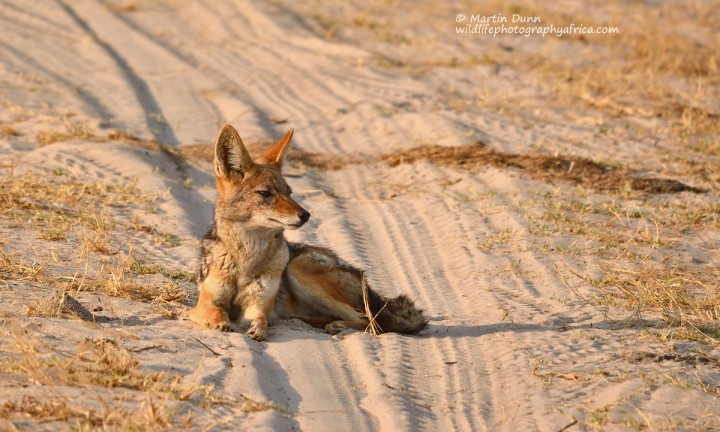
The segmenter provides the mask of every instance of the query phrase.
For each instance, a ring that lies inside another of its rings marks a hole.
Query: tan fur
[[[427,318],[405,296],[388,300],[368,288],[368,298],[363,298],[363,273],[344,262],[328,249],[288,243],[283,236],[284,229],[297,229],[309,219],[309,213],[290,197],[291,190],[281,175],[281,164],[293,134],[292,129],[256,161],[252,160],[234,128],[226,124],[221,130],[216,141],[214,164],[218,194],[214,226],[202,242],[202,259],[199,278],[200,293],[197,305],[190,313],[190,319],[201,326],[226,331],[231,330],[231,322],[238,319],[250,328],[246,334],[257,340],[266,339],[268,329],[268,321],[273,313],[286,317],[296,317],[316,326],[324,326],[328,332],[335,333],[348,328],[365,329],[369,323],[363,301],[369,299],[371,314],[385,331],[416,333],[426,326]]]

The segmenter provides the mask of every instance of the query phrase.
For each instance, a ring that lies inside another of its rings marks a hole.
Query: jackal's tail
[[[415,334],[427,327],[428,319],[423,311],[415,306],[415,301],[404,295],[389,299],[382,296],[368,288],[367,295],[368,305],[373,318],[369,317],[379,327],[378,332],[394,332],[408,334]]]

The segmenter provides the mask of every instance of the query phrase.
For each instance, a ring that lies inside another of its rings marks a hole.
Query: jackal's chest
[[[247,310],[247,307],[253,304],[271,302],[277,294],[280,288],[282,276],[288,261],[289,255],[287,246],[284,244],[273,254],[262,257],[263,259],[246,268],[245,272],[236,274],[235,278],[237,289],[234,304],[240,306],[242,310]]]
[[[289,259],[289,252],[287,244],[284,240],[267,248],[257,247],[259,248],[247,247],[246,251],[244,263],[236,268],[237,273],[236,276],[239,279],[252,279],[281,277]]]
[[[241,239],[221,236],[215,241],[207,240],[203,246],[204,253],[201,270],[201,289],[211,290],[216,293],[215,297],[222,299],[229,304],[234,304],[242,309],[249,305],[272,298],[276,295],[279,289],[281,280],[289,259],[289,253],[288,246],[284,238],[275,236],[271,238],[251,237],[246,236]],[[210,282],[205,281],[208,277]]]

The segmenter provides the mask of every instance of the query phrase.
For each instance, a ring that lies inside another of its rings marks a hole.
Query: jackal
[[[330,249],[287,242],[283,235],[285,229],[298,229],[308,221],[311,214],[291,198],[292,191],[282,176],[281,165],[293,134],[292,129],[255,161],[251,158],[236,130],[231,125],[225,125],[218,135],[215,145],[214,168],[218,195],[213,226],[202,242],[198,303],[190,313],[190,319],[201,326],[230,332],[230,321],[240,319],[243,325],[249,325],[247,335],[256,340],[264,340],[267,335],[269,318],[274,314],[282,318],[297,318],[317,327],[324,327],[328,333],[336,333],[348,328],[363,330],[371,326],[378,332],[417,333],[425,327],[428,321],[423,311],[415,307],[413,300],[404,295],[388,299],[367,287],[363,272],[340,259]]]

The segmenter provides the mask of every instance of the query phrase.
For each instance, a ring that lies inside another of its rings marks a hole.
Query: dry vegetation
[[[447,108],[455,110],[478,109],[541,121],[559,112],[567,121],[596,125],[599,133],[620,141],[654,138],[662,144],[660,159],[679,162],[681,167],[668,168],[657,160],[639,161],[698,178],[717,191],[719,182],[720,132],[720,58],[716,48],[720,43],[720,4],[716,1],[675,1],[660,3],[592,2],[581,8],[572,9],[550,2],[541,3],[522,0],[511,2],[459,2],[441,6],[436,2],[416,2],[408,9],[403,2],[356,2],[344,5],[318,0],[301,13],[314,17],[310,23],[326,38],[360,45],[374,53],[379,66],[402,70],[422,76],[440,68],[494,67],[496,72],[506,68],[521,72],[529,78],[533,93],[517,95],[496,93],[479,83],[471,89],[446,88]],[[534,25],[578,25],[619,27],[620,35],[574,35],[537,37],[489,36],[462,37],[454,33],[456,13],[469,14],[540,17],[542,22]],[[285,6],[298,11],[301,7],[286,2]]]
[[[132,215],[152,210],[158,200],[157,196],[144,194],[135,184],[111,184],[81,181],[63,170],[30,172],[0,176],[0,215],[3,221],[2,229],[13,234],[0,242],[0,290],[28,284],[37,287],[24,298],[12,298],[25,306],[24,316],[60,317],[75,320],[102,322],[112,320],[112,311],[90,310],[80,301],[91,292],[94,296],[113,296],[144,302],[166,318],[175,318],[188,299],[194,275],[185,269],[169,268],[139,258],[133,247],[135,241],[163,244],[168,237],[153,227],[140,224]],[[224,402],[212,395],[212,389],[183,381],[183,377],[163,372],[146,372],[132,353],[123,347],[120,341],[109,339],[78,341],[74,354],[51,348],[13,319],[5,319],[0,328],[0,342],[3,354],[0,358],[0,373],[4,380],[33,383],[49,388],[47,396],[22,395],[0,403],[0,417],[30,425],[34,422],[74,424],[78,430],[112,429],[131,430],[152,430],[182,426],[186,420],[177,417],[175,407],[177,401],[194,400],[193,404]],[[89,387],[120,388],[132,390],[126,402],[103,398],[80,400],[70,397],[65,389]]]
[[[143,369],[135,354],[122,346],[122,340],[110,339],[83,339],[76,342],[75,351],[70,353],[47,346],[35,335],[12,320],[6,320],[0,327],[1,335],[12,340],[12,345],[0,359],[0,372],[9,380],[25,381],[44,386],[50,391],[42,397],[26,396],[0,403],[0,416],[9,420],[50,422],[71,420],[79,430],[161,430],[192,427],[192,419],[183,405],[192,404],[207,407],[215,405],[231,405],[243,412],[254,412],[278,408],[272,404],[257,402],[247,398],[236,400],[224,399],[215,394],[212,386],[198,384],[192,376],[190,380],[176,373],[162,371],[150,372]],[[116,389],[124,396],[108,398],[99,395],[78,399],[67,396],[63,389],[93,387]]]
[[[410,10],[403,2],[356,2],[344,5],[317,0],[310,11],[284,1],[284,6],[312,18],[308,23],[327,39],[361,45],[375,54],[376,65],[416,75],[421,80],[442,68],[495,68],[495,73],[507,69],[523,73],[534,91],[517,96],[493,93],[477,82],[475,93],[447,88],[447,109],[464,111],[478,109],[541,123],[559,112],[566,121],[597,126],[600,137],[622,142],[653,138],[662,145],[645,159],[613,162],[538,152],[534,154],[506,154],[479,143],[460,147],[427,145],[378,157],[392,166],[422,160],[470,171],[487,166],[518,169],[529,176],[553,184],[576,185],[547,197],[539,197],[544,206],[528,203],[525,215],[531,227],[529,234],[503,231],[490,236],[478,246],[489,251],[528,234],[539,252],[550,253],[566,261],[583,255],[599,259],[600,278],[589,278],[561,265],[559,270],[571,284],[584,283],[593,286],[596,294],[587,300],[602,308],[621,307],[639,315],[660,316],[672,330],[663,330],[664,337],[692,338],[712,344],[720,343],[719,270],[713,263],[718,251],[712,246],[703,260],[690,260],[681,252],[685,246],[714,243],[720,220],[720,207],[715,196],[720,188],[720,57],[716,48],[720,43],[720,4],[716,1],[667,2],[661,3],[592,2],[576,9],[549,2],[458,2],[442,6],[435,2],[416,2]],[[454,34],[456,14],[540,16],[543,25],[611,26],[620,28],[620,35],[570,35],[539,38],[478,36],[464,37]],[[648,168],[661,176],[640,174]],[[679,198],[659,194],[684,192]],[[613,194],[609,196],[592,195],[599,191]],[[690,180],[686,184],[666,176]]]
[[[67,141],[75,139],[95,140],[96,136],[85,126],[71,121],[68,115],[63,115],[61,119],[62,121],[62,128],[57,130],[53,129],[44,130],[36,135],[36,141],[41,145],[48,145],[58,142]]]
[[[194,275],[186,270],[168,268],[143,262],[134,255],[132,242],[123,242],[127,231],[137,236],[148,235],[157,243],[165,244],[170,237],[150,226],[126,222],[132,212],[147,210],[159,198],[144,194],[133,184],[116,185],[100,183],[85,183],[62,172],[55,171],[0,177],[0,191],[1,215],[16,222],[15,228],[19,229],[29,225],[42,240],[58,241],[58,247],[71,253],[58,260],[57,254],[46,260],[30,259],[21,252],[14,253],[0,250],[0,275],[7,279],[37,282],[67,293],[88,291],[158,302],[183,302],[188,294],[176,281],[194,281]],[[30,309],[29,314],[41,313],[44,307]],[[146,279],[142,275],[163,275],[163,278]]]
[[[545,203],[541,206],[530,206],[525,215],[530,223],[532,235],[537,238],[538,251],[552,254],[558,258],[558,274],[578,296],[578,280],[595,288],[585,300],[599,307],[608,319],[649,319],[660,318],[665,324],[656,324],[660,336],[665,339],[693,339],[716,346],[720,345],[720,292],[718,285],[720,271],[713,258],[717,256],[717,247],[706,249],[707,257],[689,259],[680,252],[690,246],[714,241],[705,239],[706,235],[717,231],[719,209],[713,199],[700,200],[675,206],[646,197],[637,196],[632,200],[619,197],[612,200],[586,203],[576,194],[558,192],[541,198]],[[597,265],[581,274],[562,263],[573,262],[574,257],[592,257]],[[618,312],[618,308],[632,311],[631,315]]]
[[[501,168],[517,168],[534,178],[550,182],[558,181],[581,185],[601,191],[616,191],[631,190],[652,193],[671,193],[688,191],[701,193],[700,189],[690,186],[676,180],[650,177],[640,177],[627,168],[605,164],[578,157],[567,157],[538,154],[530,155],[511,154],[488,148],[483,142],[478,142],[473,145],[459,147],[421,146],[405,151],[384,155],[380,158],[391,166],[396,166],[402,163],[412,163],[419,160],[427,160],[436,164],[471,170],[486,166],[493,166]]]

